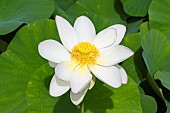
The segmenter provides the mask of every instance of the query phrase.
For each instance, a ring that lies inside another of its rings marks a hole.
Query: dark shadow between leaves
[[[157,84],[162,90],[162,92],[164,96],[164,98],[170,102],[170,95],[169,97],[170,93],[170,90],[163,86],[160,80],[156,79],[158,80],[155,80],[155,81]]]
[[[127,15],[123,8],[123,6],[120,0],[115,0],[114,3],[114,7],[116,11],[119,15],[122,20],[127,21],[125,20],[129,17],[128,13]]]
[[[98,80],[97,80],[95,84],[95,85],[92,90],[88,91],[84,101],[85,105],[84,108],[85,106],[85,111],[89,110],[94,113],[106,113],[106,109],[113,109],[114,107],[114,105],[112,99],[110,97],[115,93],[106,87],[102,85],[104,84]]]
[[[152,96],[156,101],[157,103],[157,113],[165,113],[166,111],[166,105],[164,101],[158,96],[150,85],[148,81],[146,79],[144,82],[143,80],[140,84],[140,86],[143,90],[144,89],[146,95]]]
[[[49,90],[49,86],[52,78],[54,76],[52,75],[48,76],[46,79],[45,77],[44,83],[45,87]]]
[[[142,56],[143,49],[141,48],[143,47],[139,48],[135,53],[134,56],[134,60],[136,68],[136,72],[138,73],[138,76],[140,80],[144,80],[142,79],[145,78],[147,74],[147,70],[146,65]]]

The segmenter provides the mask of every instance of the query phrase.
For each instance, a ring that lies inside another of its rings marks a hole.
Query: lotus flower
[[[55,73],[51,81],[50,86],[50,95],[55,97],[60,96],[66,93],[71,88],[70,97],[73,104],[78,105],[83,99],[88,90],[92,88],[95,82],[93,78],[97,78],[107,84],[114,88],[119,88],[122,84],[126,84],[128,80],[127,75],[125,71],[118,63],[122,62],[134,54],[132,50],[122,45],[119,45],[124,36],[126,29],[125,25],[117,24],[109,27],[101,31],[96,35],[96,31],[94,26],[90,19],[85,16],[81,16],[77,18],[75,22],[73,27],[69,22],[60,16],[56,16],[56,23],[58,31],[62,44],[54,40],[49,39],[42,42],[38,45],[38,50],[41,56],[49,61],[50,66],[55,67]]]

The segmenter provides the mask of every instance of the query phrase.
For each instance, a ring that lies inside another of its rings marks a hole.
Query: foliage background
[[[127,28],[126,36],[122,42],[122,44],[132,49],[135,53],[135,55],[121,64],[125,69],[129,78],[128,84],[122,86],[118,89],[114,89],[107,85],[97,81],[94,88],[88,92],[84,100],[85,102],[85,112],[88,113],[156,113],[170,113],[170,50],[170,14],[170,1],[168,0],[87,0],[17,0],[1,0],[0,3],[0,81],[0,111],[7,113],[52,113],[79,113],[81,110],[72,104],[69,98],[69,92],[63,96],[55,98],[50,96],[48,92],[50,80],[54,72],[48,65],[47,61],[40,57],[37,50],[38,43],[47,39],[54,39],[60,42],[54,19],[57,14],[65,18],[72,24],[78,16],[85,15],[91,19],[96,28],[97,32],[113,24],[124,24]]]

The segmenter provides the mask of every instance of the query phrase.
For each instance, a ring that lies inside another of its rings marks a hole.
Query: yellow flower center
[[[88,42],[82,42],[80,43],[75,47],[80,51],[78,52],[81,52],[83,54],[87,54],[91,52],[93,48],[93,45]]]
[[[78,62],[81,66],[88,65],[94,65],[96,62],[96,58],[99,57],[99,51],[95,46],[88,42],[81,42],[79,43],[75,46],[73,47],[71,56],[72,60],[76,61],[77,64]]]

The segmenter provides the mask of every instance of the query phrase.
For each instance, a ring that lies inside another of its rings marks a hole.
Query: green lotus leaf
[[[165,35],[160,32],[161,31],[155,30],[150,30],[142,39],[142,46],[144,50],[143,53],[143,57],[145,61],[145,62],[150,74],[153,76],[154,76],[156,72],[160,70],[163,71],[169,71],[170,69],[169,64],[170,66],[170,59],[169,61],[170,55],[170,43]]]
[[[148,22],[145,22],[141,24],[139,28],[140,30],[139,35],[140,33],[140,37],[141,37],[145,36],[148,31],[149,31],[149,27]]]
[[[159,79],[166,88],[170,89],[169,78],[169,72],[170,68],[169,67],[170,63],[169,59],[170,55],[169,50],[170,52],[170,43],[166,36],[164,34],[157,30],[149,30],[146,35],[143,37],[142,42],[142,46],[144,50],[143,53],[143,57],[145,61],[147,67],[150,74],[150,75],[154,76],[155,79]],[[152,79],[149,79],[150,83],[151,84],[156,88],[155,90],[160,97],[164,99],[164,98],[159,90],[154,84]]]
[[[143,113],[156,113],[157,109],[157,104],[154,98],[150,96],[142,94],[141,95],[141,102]]]
[[[152,0],[151,5],[150,5],[148,13],[149,13],[149,27],[152,29],[157,29],[159,30],[167,36],[169,40],[170,34],[170,26],[169,28],[170,24],[170,18],[169,11],[170,13],[170,8],[168,4],[170,4],[170,1],[168,0],[162,0],[164,1],[158,0]]]
[[[125,12],[131,16],[146,16],[148,11],[148,10],[151,0],[121,0],[122,3],[124,8]]]
[[[54,1],[52,0],[0,0],[0,35],[3,35],[13,31],[14,30],[20,26],[21,24],[26,23],[26,24],[31,23],[35,21],[40,19],[44,19],[49,18],[52,14],[54,10]]]

